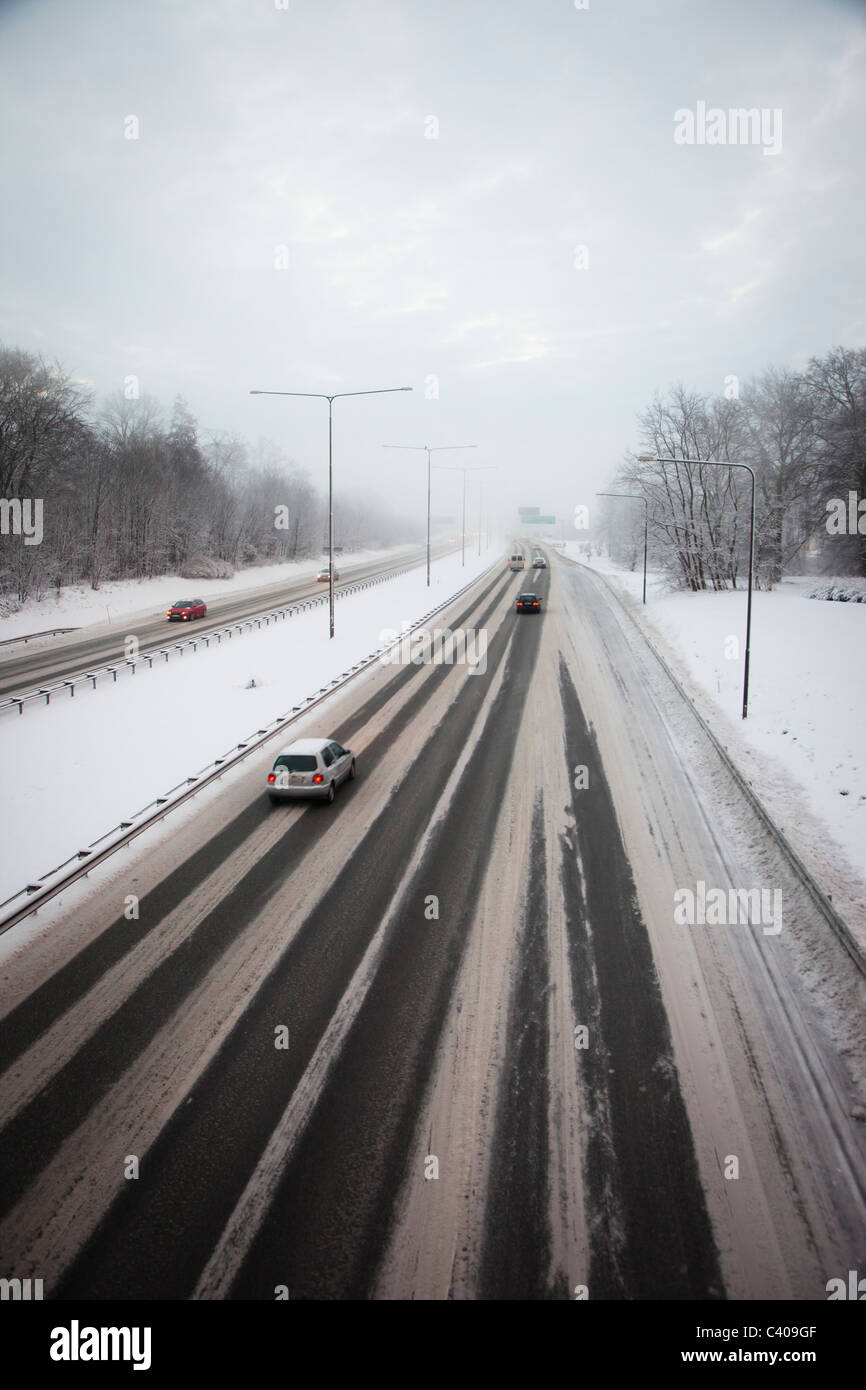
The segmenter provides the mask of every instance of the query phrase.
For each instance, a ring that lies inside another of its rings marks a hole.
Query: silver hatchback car
[[[305,796],[333,802],[336,788],[343,781],[356,778],[355,758],[350,749],[344,748],[332,738],[301,739],[284,748],[277,756],[267,781],[267,791],[272,804]]]

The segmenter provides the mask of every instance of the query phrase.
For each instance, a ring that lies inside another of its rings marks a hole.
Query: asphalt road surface
[[[864,1085],[862,982],[642,639],[597,577],[552,555],[550,571],[487,576],[448,613],[447,626],[488,632],[485,662],[378,666],[298,727],[297,736],[331,733],[356,753],[358,773],[330,805],[270,806],[263,789],[270,753],[207,792],[73,892],[20,953],[5,963],[0,1041],[0,1265],[6,1276],[43,1278],[46,1297],[98,1299],[448,1299],[824,1299],[827,1280],[866,1265],[866,1127],[853,1116]],[[785,925],[677,925],[673,893],[697,885],[781,890]],[[516,615],[513,600],[526,587],[542,594],[542,615]]]

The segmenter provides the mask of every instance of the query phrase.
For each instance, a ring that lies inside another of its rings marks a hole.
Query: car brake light
[[[276,775],[273,772],[268,775],[268,783],[275,783],[276,779]]]
[[[323,783],[324,779],[322,774],[318,773],[314,775],[312,780],[314,784],[319,784]]]

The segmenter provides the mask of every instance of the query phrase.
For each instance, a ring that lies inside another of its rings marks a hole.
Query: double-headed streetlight
[[[749,465],[737,462],[692,459],[688,458],[678,459],[670,457],[660,457],[648,453],[638,455],[638,461],[646,463],[679,464],[698,466],[715,466],[746,469],[751,479],[751,501],[748,586],[746,632],[742,712],[742,718],[747,719],[750,663],[750,638],[753,582],[756,484],[754,471]]]
[[[596,493],[597,496],[611,497],[630,498],[642,501],[645,507],[644,547],[643,570],[643,604],[646,604],[647,560],[648,507],[647,499],[640,494],[624,494],[604,492]]]
[[[463,475],[462,531],[461,548],[461,563],[465,566],[465,534],[466,512],[466,474],[470,471],[485,471],[495,469],[497,465],[463,466],[433,465],[444,471],[461,471]]]
[[[476,445],[458,446],[398,446],[385,444],[381,447],[417,451],[425,451],[427,455],[427,543],[426,547],[427,567],[427,587],[431,584],[430,567],[431,523],[431,453],[435,451],[476,448]]]
[[[398,388],[382,388],[371,390],[335,393],[331,394],[303,392],[251,390],[249,394],[288,396],[326,399],[329,404],[329,541],[328,545],[329,555],[329,637],[334,638],[334,565],[333,542],[333,475],[332,452],[332,407],[334,399],[356,396],[412,391],[413,387],[405,386]]]

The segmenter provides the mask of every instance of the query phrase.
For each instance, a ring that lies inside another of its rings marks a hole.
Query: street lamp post
[[[631,498],[642,501],[645,507],[644,547],[643,570],[643,596],[642,601],[645,606],[646,600],[647,566],[647,546],[648,524],[648,506],[647,499],[640,494],[623,494],[615,493],[601,492],[596,494],[597,496]]]
[[[398,446],[385,444],[381,447],[417,451],[425,451],[427,455],[427,537],[426,554],[427,588],[431,582],[430,562],[431,526],[431,452],[446,450],[476,448],[476,445],[458,446]]]
[[[750,643],[754,558],[755,512],[756,508],[756,486],[754,470],[748,465],[738,462],[693,459],[689,458],[678,459],[669,457],[661,457],[649,454],[638,455],[639,462],[655,462],[665,464],[682,464],[701,466],[715,466],[744,469],[750,474],[751,486],[750,535],[746,635],[742,712],[742,718],[747,719],[750,664]]]
[[[461,538],[461,562],[465,567],[465,533],[466,511],[466,475],[468,471],[482,471],[491,470],[497,467],[496,465],[462,466],[433,465],[445,471],[462,471],[463,475],[462,531]]]
[[[332,408],[334,399],[366,395],[413,391],[413,387],[406,386],[398,388],[381,388],[373,390],[327,394],[321,393],[256,390],[249,390],[252,395],[274,395],[326,399],[329,404],[329,635],[332,640],[335,632],[334,613],[334,566],[333,543],[333,466],[332,443]]]
[[[489,548],[489,504],[484,492],[484,480],[479,480],[480,484],[479,491],[478,539],[478,549],[477,553],[480,558],[481,552],[482,514],[483,512],[485,537],[485,549]]]

